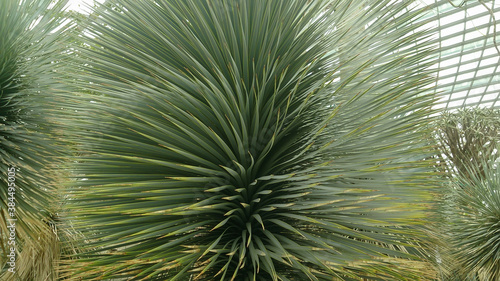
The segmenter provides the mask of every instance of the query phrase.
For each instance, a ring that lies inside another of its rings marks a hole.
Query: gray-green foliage
[[[500,215],[498,208],[500,198],[498,185],[499,181],[498,166],[498,147],[500,139],[500,112],[494,109],[480,108],[470,108],[443,113],[437,127],[438,144],[442,162],[445,166],[444,170],[449,181],[449,185],[444,189],[442,215],[444,222],[440,230],[444,233],[444,246],[441,250],[443,258],[443,280],[454,280],[481,281],[498,280],[500,276],[498,271],[500,239],[499,233]]]
[[[464,267],[463,271],[469,280],[491,281],[500,279],[500,169],[497,163],[483,170],[483,176],[476,175],[471,178],[460,177],[454,187],[453,202],[456,207],[456,212],[452,218],[451,223],[451,237],[452,245],[456,250],[458,258]],[[496,157],[490,160],[496,160]]]
[[[434,186],[424,158],[423,125],[428,122],[432,97],[426,93],[431,82],[427,68],[433,63],[424,31],[416,32],[421,11],[409,10],[412,1],[331,1],[283,0],[263,1],[147,0],[143,1],[121,0],[97,8],[83,35],[88,47],[77,50],[82,66],[76,74],[80,79],[81,95],[68,95],[68,106],[78,110],[68,126],[83,151],[74,168],[79,178],[70,192],[71,223],[87,238],[82,246],[87,252],[76,265],[78,272],[71,272],[74,278],[117,278],[157,280],[307,280],[416,279],[421,275],[395,262],[417,257],[409,252],[418,239],[418,226],[425,215],[423,203],[431,199],[427,190]]]
[[[35,0],[18,1],[14,0],[1,0],[0,5],[0,214],[1,218],[0,229],[0,259],[3,270],[0,279],[5,280],[14,280],[12,275],[5,272],[9,266],[4,266],[11,248],[15,248],[17,260],[17,277],[22,279],[39,278],[50,280],[47,276],[53,276],[52,260],[40,262],[37,258],[26,263],[25,257],[32,258],[40,253],[46,245],[44,238],[51,235],[51,229],[46,225],[51,218],[52,203],[55,197],[54,181],[58,172],[54,170],[59,161],[56,156],[60,156],[62,151],[54,137],[54,129],[51,125],[53,99],[64,86],[58,80],[57,71],[65,46],[62,34],[65,29],[60,13],[65,1]],[[8,239],[11,235],[9,219],[17,219],[15,223],[16,245],[12,244]]]
[[[450,176],[459,174],[465,177],[472,177],[476,174],[481,177],[484,177],[484,169],[483,164],[490,162],[492,156],[499,155],[497,148],[499,144],[500,136],[500,111],[497,109],[481,108],[466,108],[460,109],[455,112],[445,112],[441,114],[436,130],[439,149],[443,156],[443,164]],[[473,175],[468,174],[473,173]]]

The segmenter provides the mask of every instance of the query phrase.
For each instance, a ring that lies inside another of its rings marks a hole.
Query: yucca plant
[[[457,281],[495,280],[499,277],[494,268],[496,260],[490,255],[495,255],[495,244],[500,241],[495,241],[495,206],[493,202],[497,200],[494,194],[497,169],[498,149],[500,138],[500,112],[494,109],[482,108],[466,108],[451,112],[444,112],[436,125],[436,133],[443,173],[448,179],[448,184],[443,190],[441,212],[442,221],[441,227],[435,228],[441,232],[443,243],[438,249],[442,258],[442,280]],[[485,196],[490,199],[484,201]]]
[[[33,260],[33,256],[46,254],[51,251],[51,243],[46,244],[45,237],[53,239],[52,230],[48,225],[51,220],[51,206],[55,191],[54,183],[57,173],[54,168],[58,161],[56,157],[61,150],[52,134],[49,117],[50,100],[56,91],[63,87],[57,80],[57,68],[63,48],[61,33],[65,30],[59,14],[66,1],[36,0],[1,0],[0,5],[0,176],[0,259],[2,270],[0,280],[53,280],[54,276],[53,272],[52,259],[42,261],[38,259]]]
[[[463,177],[484,177],[485,173],[483,170],[489,167],[483,167],[483,164],[489,165],[491,158],[499,155],[497,148],[500,141],[500,110],[488,108],[465,108],[452,112],[446,112],[442,113],[440,118],[436,125],[436,133],[439,150],[442,155],[442,160],[444,169],[450,177],[459,174]],[[468,174],[473,172],[473,176]]]
[[[483,175],[474,174],[475,170],[470,170],[472,177],[461,175],[455,183],[452,190],[452,203],[455,209],[450,218],[450,241],[456,257],[462,266],[461,271],[462,280],[492,281],[500,279],[500,187],[500,168],[498,164],[493,165],[485,162],[481,167]],[[493,157],[489,159],[495,163],[498,157]]]
[[[76,50],[81,66],[75,76],[79,78],[80,95],[68,95],[68,107],[76,110],[67,124],[82,152],[74,162],[75,180],[69,190],[68,222],[85,237],[81,246],[86,252],[68,271],[69,278],[131,280],[362,280],[416,280],[423,276],[409,262],[418,256],[421,224],[430,198],[429,191],[435,184],[425,159],[424,126],[429,120],[432,97],[427,93],[431,82],[428,68],[433,62],[419,16],[423,14],[409,1],[376,0],[358,1],[263,0],[252,1],[163,0],[112,0],[97,8],[81,36],[87,46]]]

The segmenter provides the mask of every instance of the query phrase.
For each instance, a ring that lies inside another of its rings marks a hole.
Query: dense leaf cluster
[[[365,276],[411,276],[411,271],[405,272],[387,266],[387,257],[412,258],[407,249],[417,231],[408,227],[424,215],[417,204],[430,199],[422,143],[416,142],[424,134],[421,126],[427,119],[432,98],[425,92],[428,81],[426,47],[414,21],[420,13],[407,11],[408,5],[392,1],[368,1],[354,4],[342,1],[131,1],[112,1],[96,11],[97,18],[87,26],[85,39],[89,47],[78,50],[82,59],[91,58],[92,62],[85,68],[82,88],[101,95],[83,96],[88,101],[78,111],[83,113],[70,125],[86,131],[80,142],[86,153],[75,168],[81,176],[73,190],[71,209],[76,217],[74,225],[92,241],[88,246],[89,256],[81,261],[88,264],[81,276],[115,276],[164,280],[330,280],[335,277],[347,280]]]
[[[82,252],[64,266],[63,278],[79,280],[348,280],[417,280],[423,274],[409,262],[421,258],[422,227],[432,197],[429,191],[435,187],[425,137],[433,100],[429,67],[435,62],[427,32],[421,28],[423,11],[415,8],[410,1],[378,0],[354,1],[324,0],[217,1],[203,0],[110,0],[94,8],[88,19],[77,18],[77,26],[68,30],[59,26],[65,15],[60,13],[64,0],[52,8],[51,1],[7,1],[1,2],[0,21],[9,22],[10,30],[0,24],[0,32],[13,39],[0,56],[2,82],[1,113],[7,116],[2,133],[2,169],[14,158],[22,167],[26,181],[23,210],[41,221],[57,220],[64,232],[74,234],[74,247]],[[55,197],[50,187],[59,182],[45,169],[56,162],[65,184],[58,187],[66,196]],[[60,154],[64,164],[49,156]],[[66,44],[68,34],[74,43]],[[18,124],[16,131],[6,132]]]

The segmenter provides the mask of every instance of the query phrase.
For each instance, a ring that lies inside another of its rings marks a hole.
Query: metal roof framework
[[[468,0],[421,0],[422,3],[428,7],[430,11],[425,19],[431,21],[427,27],[432,29],[436,35],[432,40],[439,46],[439,61],[437,66],[436,89],[439,99],[435,106],[436,109],[451,110],[466,107],[491,107],[500,108],[500,1]]]

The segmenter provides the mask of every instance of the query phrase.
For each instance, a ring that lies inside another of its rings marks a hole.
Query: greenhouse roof
[[[439,58],[436,92],[441,96],[436,108],[452,109],[464,107],[500,107],[500,76],[499,69],[500,49],[498,45],[499,28],[497,28],[497,19],[500,19],[500,5],[499,1],[465,0],[456,1],[448,0],[426,0],[421,2],[429,6],[431,12],[428,19],[436,32],[435,42],[439,47]]]

